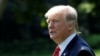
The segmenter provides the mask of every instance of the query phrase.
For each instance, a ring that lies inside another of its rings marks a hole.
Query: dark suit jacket
[[[95,55],[89,46],[82,38],[77,35],[76,35],[68,45],[65,49],[64,52],[60,55],[63,56],[95,56]]]

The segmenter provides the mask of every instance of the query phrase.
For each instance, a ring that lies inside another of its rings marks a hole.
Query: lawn
[[[100,56],[100,49],[96,49],[98,50],[94,50],[94,51],[96,55],[96,56]]]

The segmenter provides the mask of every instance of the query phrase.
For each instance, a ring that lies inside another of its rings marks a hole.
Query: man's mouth
[[[50,31],[50,34],[55,34],[57,32],[53,31]]]

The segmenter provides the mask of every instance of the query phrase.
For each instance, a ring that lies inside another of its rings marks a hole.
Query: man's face
[[[53,14],[48,17],[47,21],[48,27],[50,38],[54,40],[59,40],[57,41],[62,40],[66,37],[67,37],[68,29],[68,25],[66,19],[65,19],[63,14],[59,13],[55,13],[57,14]]]

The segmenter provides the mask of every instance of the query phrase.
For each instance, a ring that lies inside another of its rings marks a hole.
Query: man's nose
[[[48,24],[48,28],[52,29],[53,27],[54,29],[54,25],[53,22],[51,22]]]

